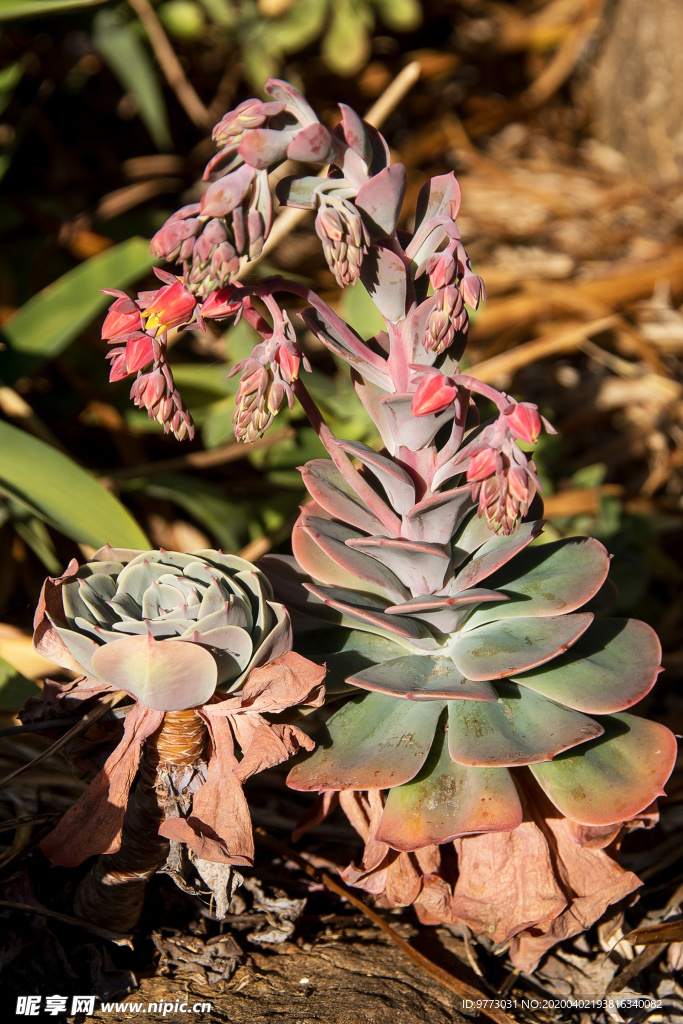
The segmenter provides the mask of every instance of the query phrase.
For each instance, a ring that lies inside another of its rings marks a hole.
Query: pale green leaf
[[[45,16],[81,8],[88,8],[108,1],[106,0],[0,0],[0,21],[14,20],[37,16]]]
[[[419,28],[423,21],[422,6],[418,0],[373,0],[383,22],[392,30],[398,32],[409,32]]]
[[[32,436],[5,422],[0,422],[0,489],[24,503],[39,517],[76,541],[96,547],[109,543],[113,546],[141,549],[151,546],[144,533],[124,506],[83,469],[64,454]]]
[[[282,17],[274,20],[268,24],[268,37],[274,41],[275,45],[285,53],[295,53],[307,46],[320,35],[328,12],[329,0],[297,0]]]
[[[36,684],[27,678],[12,665],[0,656],[0,711],[11,711],[19,709],[30,697],[37,697],[40,693],[40,689]]]
[[[342,294],[341,304],[343,317],[354,330],[365,340],[375,336],[379,332],[385,330],[385,323],[378,309],[363,284],[358,280],[354,286],[345,288]]]
[[[166,107],[157,74],[148,51],[136,32],[132,24],[123,22],[112,10],[103,10],[96,15],[93,22],[93,40],[95,47],[119,80],[125,91],[133,95],[137,103],[140,116],[158,149],[169,150],[173,148]]]
[[[101,253],[71,270],[28,300],[3,326],[3,332],[13,351],[25,355],[47,359],[60,354],[112,299],[101,292],[101,288],[125,288],[148,272],[154,263],[149,254],[149,244],[145,239],[134,237]]]
[[[371,47],[369,34],[374,20],[371,12],[361,0],[335,0],[332,10],[330,26],[323,40],[321,51],[326,64],[333,72],[341,76],[351,76],[361,71],[370,57]]]
[[[230,29],[235,27],[236,23],[236,11],[228,0],[200,0],[201,3],[209,17],[215,24],[223,28]]]

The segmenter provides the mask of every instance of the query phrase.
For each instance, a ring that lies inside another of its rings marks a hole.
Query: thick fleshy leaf
[[[452,554],[454,568],[462,565],[469,557],[485,545],[498,540],[506,540],[505,536],[498,536],[493,533],[484,516],[479,516],[476,510],[469,515],[466,515],[463,521],[458,527],[452,543]]]
[[[321,122],[316,122],[299,131],[294,139],[290,144],[287,153],[290,160],[306,162],[333,163],[339,158],[340,149],[339,144],[329,130]]]
[[[421,189],[418,196],[416,207],[416,227],[442,213],[449,217],[456,218],[460,206],[461,194],[458,182],[453,171],[446,174],[432,177]]]
[[[316,582],[352,590],[359,590],[383,597],[387,596],[384,588],[360,579],[353,575],[330,557],[317,542],[301,525],[301,516],[292,530],[292,549],[298,565]],[[320,509],[314,502],[305,508],[316,510]],[[396,584],[401,585],[397,579]]]
[[[455,577],[450,591],[454,594],[478,584],[515,557],[542,532],[543,521],[522,524],[515,532],[507,536],[494,536],[479,548],[476,554]]]
[[[444,707],[443,702],[416,703],[373,693],[351,700],[329,719],[326,727],[327,739],[323,736],[314,755],[290,771],[287,782],[292,789],[311,791],[390,788],[408,781],[420,771],[431,746],[436,725]]]
[[[333,587],[342,587],[348,590],[361,590],[385,598],[384,588],[358,579],[330,557],[316,542],[301,525],[302,514],[295,524],[292,533],[292,550],[299,566],[317,583],[323,583]],[[305,509],[326,516],[325,510],[312,501]]]
[[[445,575],[450,566],[450,558],[441,547],[418,541],[410,541],[398,538],[377,537],[347,541],[348,546],[366,553],[384,564],[415,594],[430,594],[444,586]]]
[[[346,681],[364,689],[414,700],[428,700],[441,699],[475,701],[496,701],[498,694],[489,682],[466,680],[450,659],[438,656],[410,655],[406,654],[378,664],[369,666],[349,677]]]
[[[412,451],[417,451],[429,445],[443,425],[453,418],[453,409],[449,408],[437,413],[417,417],[413,415],[411,409],[413,394],[387,394],[378,400],[385,414],[388,428],[391,432],[394,445],[407,447]]]
[[[361,280],[378,308],[385,318],[391,322],[397,322],[406,315],[406,267],[400,257],[390,249],[377,245],[372,245],[362,262],[360,273]],[[358,368],[366,376],[363,367]]]
[[[247,164],[244,164],[236,170],[220,178],[209,185],[201,200],[201,212],[203,216],[216,217],[223,216],[240,204],[245,197],[251,185],[255,172],[254,168]]]
[[[65,645],[66,651],[63,657],[55,644],[52,650],[41,645],[38,649],[57,664],[71,670],[80,668],[88,675],[92,674],[92,657],[100,647],[95,641],[75,631],[62,628],[50,619],[52,629]]]
[[[345,571],[351,582],[339,580],[325,580],[321,582],[332,582],[355,589],[359,583],[367,582],[374,585],[380,593],[403,599],[409,596],[408,590],[390,569],[376,559],[348,545],[347,541],[360,539],[362,535],[357,531],[343,524],[310,515],[302,514],[299,521],[301,528],[327,556]],[[298,550],[295,554],[303,568],[307,568],[301,561]]]
[[[239,154],[248,164],[259,169],[269,168],[273,163],[283,160],[287,154],[287,149],[294,136],[291,131],[262,128],[255,128],[245,134],[239,146]]]
[[[413,507],[415,503],[415,486],[410,476],[396,462],[380,455],[367,445],[363,443],[343,440],[338,443],[338,447],[343,451],[353,456],[370,469],[384,488],[392,506],[400,514],[407,514]]]
[[[366,533],[373,535],[380,535],[386,532],[383,524],[366,506],[330,460],[316,459],[306,463],[301,472],[304,484],[312,498],[332,516]]]
[[[459,764],[479,766],[506,766],[523,765],[551,759],[555,754],[601,735],[604,730],[600,724],[578,712],[566,708],[513,683],[501,681],[495,685],[500,698],[494,702],[480,703],[449,701],[449,728],[448,737],[450,756]]]
[[[305,324],[324,345],[334,354],[343,359],[362,374],[364,378],[386,391],[391,390],[392,385],[391,380],[384,368],[384,360],[368,348],[360,337],[348,325],[341,321],[332,324],[315,309],[306,309],[300,315]]]
[[[451,761],[444,731],[438,729],[426,763],[418,775],[411,781],[390,790],[375,839],[397,850],[408,851],[443,843],[461,835],[479,832],[511,831],[522,822],[522,809],[518,793],[510,773],[505,768],[486,768],[464,767]]]
[[[275,187],[275,194],[280,204],[301,209],[314,209],[316,204],[315,191],[321,184],[321,178],[314,176],[289,176],[280,180]]]
[[[567,653],[550,663],[530,672],[513,676],[516,682],[576,710],[597,714],[613,713],[628,708],[644,697],[652,687],[660,670],[661,646],[653,629],[642,621],[633,619],[597,619]]]
[[[460,635],[452,645],[449,653],[465,676],[472,679],[493,679],[505,677],[538,666],[563,653],[585,632],[594,617],[589,613],[576,613],[567,615],[532,618],[523,617],[491,623]]]
[[[341,128],[346,142],[363,161],[369,167],[373,153],[370,135],[370,126],[365,123],[355,110],[344,103],[340,103],[341,119]]]
[[[487,585],[503,592],[512,599],[503,606],[493,606],[476,610],[468,621],[467,629],[503,617],[520,616],[543,616],[569,612],[581,607],[601,588],[609,570],[609,557],[603,545],[594,538],[566,538],[526,550],[487,579]]]
[[[437,494],[414,505],[406,517],[415,539],[422,540],[433,543],[448,544],[459,524],[472,506],[471,489],[469,485],[453,489]]]
[[[394,636],[421,646],[433,649],[436,645],[431,633],[426,626],[411,618],[398,616],[388,616],[383,613],[387,604],[368,594],[330,587],[321,587],[311,584],[304,584],[307,590],[330,608],[356,620],[359,628],[373,627],[380,630],[390,638]],[[346,624],[342,616],[341,624]]]
[[[361,187],[355,199],[355,205],[363,212],[365,221],[373,237],[380,239],[392,235],[398,222],[406,189],[406,169],[402,163],[395,163],[382,170]]]
[[[296,648],[306,657],[318,663],[324,663],[328,671],[324,681],[327,694],[339,692],[353,692],[353,686],[346,683],[346,678],[365,668],[394,657],[402,656],[406,652],[400,645],[379,635],[355,629],[332,628],[326,627],[299,632]]]
[[[620,713],[601,719],[605,731],[604,736],[577,751],[564,753],[551,762],[532,766],[531,770],[547,796],[566,817],[583,825],[600,826],[627,820],[640,812],[659,796],[664,795],[663,788],[675,764],[677,746],[675,737],[665,726],[627,713]]]
[[[472,606],[496,601],[499,607],[506,601],[506,597],[497,591],[476,588],[472,588],[453,597],[443,597],[432,595],[414,598],[399,605],[392,606],[386,609],[386,614],[397,614],[410,615],[420,619],[441,632],[450,633],[457,631],[461,622],[470,614]],[[501,610],[496,617],[501,618],[505,613]]]
[[[116,688],[126,690],[148,707],[161,711],[175,711],[206,704],[214,692],[217,684],[217,667],[213,656],[200,645],[174,640],[157,641],[148,636],[133,636],[100,646],[92,657],[92,671],[96,678]]]

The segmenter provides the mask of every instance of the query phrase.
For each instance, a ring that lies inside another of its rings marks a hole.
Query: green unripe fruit
[[[158,8],[159,17],[165,29],[172,37],[187,41],[195,41],[201,38],[204,30],[205,20],[203,10],[192,0],[168,0]]]

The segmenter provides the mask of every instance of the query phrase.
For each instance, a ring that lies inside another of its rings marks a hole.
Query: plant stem
[[[101,856],[79,886],[74,905],[77,915],[89,921],[122,932],[128,932],[137,924],[142,910],[146,884],[166,859],[169,847],[169,841],[158,835],[158,828],[166,817],[166,804],[176,794],[182,796],[196,772],[205,762],[207,733],[205,724],[195,709],[166,712],[161,726],[146,742],[135,786],[131,794],[125,816],[120,849],[115,853]]]

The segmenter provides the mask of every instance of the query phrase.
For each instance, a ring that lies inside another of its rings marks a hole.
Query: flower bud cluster
[[[286,398],[289,408],[293,408],[294,395],[292,386],[298,377],[302,359],[306,369],[310,371],[310,366],[299,348],[291,322],[284,311],[279,311],[272,334],[260,344],[255,347],[250,356],[236,364],[229,373],[229,377],[241,372],[233,419],[234,433],[238,441],[251,442],[262,436],[271,425]]]
[[[172,431],[178,440],[193,437],[194,429],[191,416],[175,385],[171,371],[165,359],[166,337],[168,329],[196,321],[201,324],[196,300],[182,281],[162,271],[156,271],[163,283],[160,289],[139,293],[136,300],[129,298],[125,293],[113,290],[106,293],[115,296],[102,328],[102,336],[112,347],[107,356],[111,361],[110,382],[116,382],[136,372],[138,376],[131,390],[131,396],[136,406],[147,409],[150,418],[158,421],[166,432]],[[141,372],[151,363],[153,368],[148,372]]]
[[[194,427],[192,418],[175,384],[171,370],[165,358],[165,345],[155,339],[154,344],[154,363],[151,371],[139,374],[131,389],[131,398],[137,407],[147,409],[149,418],[158,422],[163,428],[165,433],[172,432],[178,440],[192,439],[194,435]]]
[[[423,346],[427,352],[441,354],[451,346],[458,332],[467,332],[469,323],[465,303],[475,310],[485,297],[485,291],[482,279],[472,271],[470,259],[459,238],[456,227],[453,223],[448,230],[450,237],[448,247],[431,255],[418,270],[416,276],[427,273],[434,292],[434,302],[425,326],[422,341]]]
[[[322,195],[315,223],[316,232],[321,241],[325,258],[340,288],[355,284],[359,277],[363,257],[367,252],[370,240],[358,209],[348,200],[338,196]]]
[[[244,259],[254,259],[260,254],[272,223],[272,199],[268,181],[268,168],[286,158],[288,147],[303,127],[316,119],[300,94],[285,83],[270,81],[267,87],[278,99],[269,102],[253,99],[245,101],[224,116],[214,129],[213,138],[220,148],[205,169],[204,178],[209,184],[199,203],[191,204],[173,214],[152,239],[151,252],[158,258],[181,264],[184,282],[198,300],[203,300],[215,290],[227,286],[236,276]]]
[[[472,450],[467,471],[467,480],[472,486],[472,499],[478,500],[480,516],[484,515],[491,529],[495,532],[507,535],[513,532],[527,512],[537,490],[540,486],[533,461],[528,459],[509,434],[502,442],[495,445],[483,441]]]
[[[102,327],[102,339],[115,346],[106,355],[111,361],[110,382],[116,382],[147,366],[154,358],[154,339],[174,327],[189,324],[196,320],[200,324],[196,299],[180,280],[162,271],[155,271],[164,283],[159,289],[139,293],[136,299],[132,299],[123,292],[116,290],[106,290],[105,294],[114,295],[115,301],[110,307]]]

